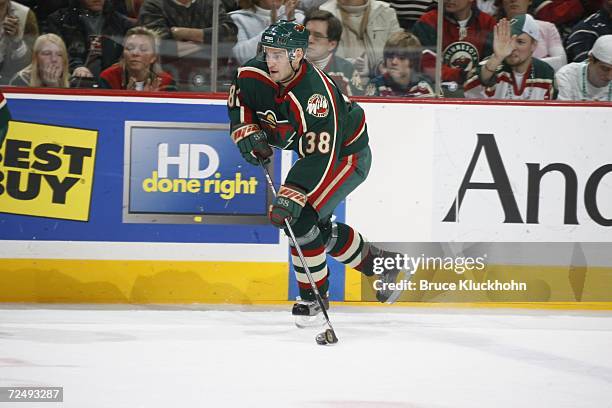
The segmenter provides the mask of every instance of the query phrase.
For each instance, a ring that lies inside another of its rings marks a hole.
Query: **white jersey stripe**
[[[310,257],[304,256],[306,262],[309,267],[319,266],[325,262],[326,262],[326,253],[324,252],[316,256]],[[303,267],[301,260],[299,257],[300,256],[292,255],[292,261],[293,265],[300,267]]]
[[[298,110],[300,114],[300,118],[299,118],[302,124],[303,133],[305,134],[307,131],[307,126],[304,113],[301,105],[293,93],[294,92],[289,92],[288,94],[291,98],[293,102],[297,107]]]

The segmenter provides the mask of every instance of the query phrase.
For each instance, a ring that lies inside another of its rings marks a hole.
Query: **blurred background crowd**
[[[226,91],[238,66],[256,56],[260,34],[269,24],[281,20],[295,20],[311,30],[307,58],[330,75],[348,96],[411,97],[450,97],[545,100],[550,99],[611,101],[612,95],[612,0],[445,0],[441,6],[444,11],[441,30],[438,29],[438,3],[434,0],[0,0],[0,86],[126,89],[136,91],[172,91],[221,92]],[[442,87],[434,86],[437,57],[442,62],[438,74]],[[442,35],[440,56],[436,49],[439,31]]]

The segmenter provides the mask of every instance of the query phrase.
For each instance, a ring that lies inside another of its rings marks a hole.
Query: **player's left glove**
[[[269,213],[270,220],[273,225],[279,228],[285,228],[285,220],[288,220],[290,225],[292,225],[296,222],[300,215],[302,210],[306,203],[307,197],[304,190],[296,186],[290,185],[282,185],[279,190]]]

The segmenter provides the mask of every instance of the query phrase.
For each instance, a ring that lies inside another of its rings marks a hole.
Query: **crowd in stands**
[[[306,58],[330,75],[347,96],[410,97],[436,97],[434,86],[436,59],[441,57],[443,96],[478,98],[548,100],[552,99],[612,101],[612,0],[444,0],[442,55],[436,55],[438,24],[438,6],[436,0],[221,0],[215,5],[213,0],[0,0],[0,86],[125,89],[135,91],[210,91],[212,77],[217,79],[214,89],[225,91],[238,66],[257,56],[260,35],[268,25],[279,20],[294,20],[305,25],[311,34]],[[216,65],[211,59],[213,49],[217,50]],[[216,37],[219,47],[212,47]]]

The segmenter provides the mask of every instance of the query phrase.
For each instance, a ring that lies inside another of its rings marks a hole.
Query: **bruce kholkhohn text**
[[[507,282],[502,282],[498,280],[489,280],[481,282],[472,281],[467,279],[456,282],[431,282],[423,279],[416,281],[406,280],[402,280],[392,283],[385,283],[379,279],[374,281],[373,286],[375,290],[397,290],[412,291],[417,290],[426,291],[453,291],[457,290],[470,291],[527,291],[527,284],[524,282],[518,282],[514,280]]]

